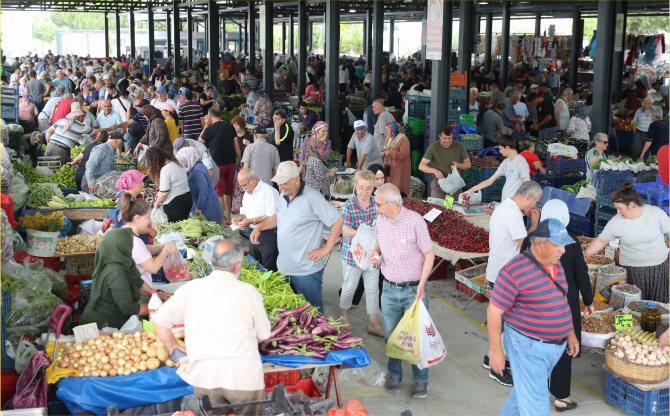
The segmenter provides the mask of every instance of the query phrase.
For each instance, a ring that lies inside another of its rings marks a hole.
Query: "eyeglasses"
[[[388,202],[380,203],[375,202],[376,207],[379,208],[382,206],[387,205],[385,204],[389,204],[393,201],[386,201]]]
[[[366,193],[372,192],[373,187],[357,187],[358,192],[361,193],[365,192]]]
[[[600,143],[607,144],[610,142],[608,141],[603,141]]]
[[[240,189],[244,190],[245,189],[250,185],[252,180],[250,180],[252,179],[248,180],[246,184],[239,184],[239,182],[238,182]]]

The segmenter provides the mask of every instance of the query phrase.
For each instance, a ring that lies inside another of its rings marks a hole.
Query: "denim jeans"
[[[302,294],[311,305],[317,307],[322,314],[323,312],[322,287],[324,270],[323,269],[319,271],[311,274],[300,276],[290,276],[290,283],[293,287],[296,294]]]
[[[547,380],[550,378],[552,370],[559,360],[566,348],[566,344],[561,345],[545,343],[533,340],[512,329],[505,322],[503,344],[507,353],[514,379],[514,386],[501,412],[501,416],[522,415],[550,415],[550,397]]]
[[[248,238],[249,238],[251,233],[254,230],[250,227],[248,227],[242,230],[241,228],[239,232]]]
[[[557,127],[549,127],[551,128],[546,128],[538,130],[538,138],[543,140],[546,141],[550,140],[556,137],[557,133]]]
[[[386,343],[405,313],[411,306],[414,303],[417,292],[417,286],[413,286],[400,288],[384,280],[382,292],[381,307],[383,315],[385,342]],[[388,368],[391,376],[402,377],[402,360],[389,357]],[[418,369],[417,365],[412,365],[412,369],[413,377],[415,382],[428,382],[428,368],[424,369]],[[428,296],[423,299],[424,304],[428,309]]]

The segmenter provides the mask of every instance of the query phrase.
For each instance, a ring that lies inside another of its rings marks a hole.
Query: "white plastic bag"
[[[152,208],[152,213],[151,211],[150,218],[152,223],[158,223],[163,221],[167,221],[167,217],[164,212],[162,206],[159,208]]]
[[[373,268],[373,265],[370,260],[370,256],[375,247],[375,229],[363,223],[358,226],[357,232],[351,243],[350,250],[357,266],[365,271]]]
[[[40,175],[43,176],[50,177],[54,175],[54,172],[50,169],[47,167],[43,166],[39,166],[36,168],[36,172]]]
[[[457,192],[465,186],[465,182],[464,181],[459,174],[457,168],[454,166],[452,169],[452,173],[445,178],[438,181],[440,187],[446,194],[451,195]]]
[[[146,148],[142,148],[139,153],[138,156],[138,164],[145,164],[146,154],[147,150]]]
[[[90,235],[102,234],[103,221],[97,221],[92,219],[84,222],[78,226],[77,234]]]
[[[444,360],[447,354],[446,348],[440,335],[427,310],[423,301],[420,301],[420,334],[419,345],[420,351],[418,367],[420,369],[428,368]]]
[[[579,192],[576,198],[589,198],[593,200],[595,200],[597,195],[597,191],[595,187],[594,186],[589,184],[589,185],[581,187]]]
[[[125,334],[133,334],[137,332],[144,332],[143,327],[143,323],[139,319],[137,315],[133,315],[119,330],[121,332]]]
[[[481,204],[482,196],[481,190],[472,193],[470,196],[468,201],[470,205],[476,205]],[[458,204],[463,205],[464,201],[463,195],[459,193]]]
[[[569,157],[573,159],[578,159],[578,150],[573,146],[566,145],[559,143],[553,143],[549,144],[547,152],[552,156],[560,156]]]
[[[30,343],[26,341],[21,341],[15,351],[12,350],[12,354],[14,354],[15,367],[15,371],[19,374],[23,372],[29,363],[34,354],[38,352],[37,348]],[[7,350],[7,354],[11,357],[9,349]]]

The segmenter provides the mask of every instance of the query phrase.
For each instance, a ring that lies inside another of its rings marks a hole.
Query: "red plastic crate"
[[[6,403],[12,398],[16,391],[16,385],[19,379],[20,375],[14,371],[2,371],[0,374],[1,378],[0,397],[0,407],[4,407],[5,403]]]
[[[456,270],[454,266],[450,264],[445,260],[434,273],[429,276],[428,281],[442,280],[454,277],[455,270]],[[434,268],[442,259],[438,257],[435,257],[433,267]]]
[[[265,387],[271,391],[273,387],[280,384],[284,384],[287,388],[296,385],[300,380],[300,370],[289,370],[291,371],[286,371],[266,373],[264,374]]]
[[[474,293],[475,295],[475,291],[467,286],[461,282],[457,280],[456,281],[456,289],[457,291],[462,293],[470,298]],[[482,294],[477,294],[474,298],[475,301],[482,303],[490,301],[487,297]]]
[[[290,386],[285,386],[287,391],[289,392],[297,390],[302,390],[306,395],[310,397],[314,397],[323,398],[322,394],[315,383],[312,379],[305,379],[298,381],[296,385]],[[273,388],[271,388],[266,385],[266,392],[271,392]]]

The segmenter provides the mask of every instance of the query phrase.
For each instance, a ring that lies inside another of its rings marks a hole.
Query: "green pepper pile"
[[[70,152],[70,158],[73,160],[81,153],[84,151],[84,146],[75,146]]]
[[[275,314],[278,307],[288,310],[304,305],[306,301],[302,295],[295,294],[291,288],[286,278],[276,272],[259,269],[257,263],[250,262],[245,258],[239,280],[250,284],[257,288],[263,297],[264,306],[268,315]]]
[[[576,194],[578,194],[582,187],[584,187],[588,185],[589,184],[589,180],[584,180],[571,185],[566,185],[562,187],[561,186],[561,190],[569,192]]]
[[[76,188],[75,175],[75,169],[68,165],[61,166],[60,170],[50,177],[39,175],[34,167],[29,163],[20,163],[12,161],[14,169],[25,177],[28,183],[57,183],[60,187],[72,188]]]

